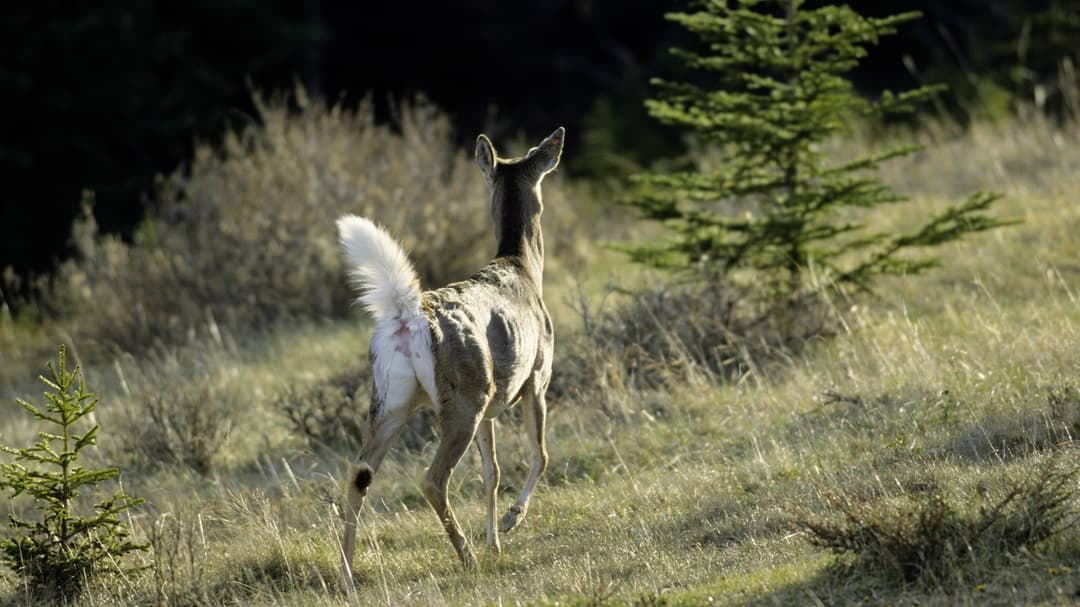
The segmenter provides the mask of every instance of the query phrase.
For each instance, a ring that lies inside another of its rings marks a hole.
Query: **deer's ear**
[[[496,154],[493,146],[487,135],[481,134],[477,137],[475,153],[476,160],[485,178],[490,185],[493,182],[496,158]]]
[[[528,155],[529,159],[536,163],[536,167],[541,174],[545,174],[555,169],[558,165],[561,155],[565,135],[565,131],[564,127],[559,127],[536,147],[531,150]]]

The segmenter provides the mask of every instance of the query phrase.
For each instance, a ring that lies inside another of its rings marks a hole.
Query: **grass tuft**
[[[581,329],[559,350],[550,393],[556,399],[567,396],[596,403],[610,415],[622,415],[613,403],[632,393],[669,389],[686,384],[708,385],[730,381],[739,382],[751,376],[762,380],[763,374],[786,365],[806,344],[836,333],[835,314],[828,302],[817,295],[808,295],[789,303],[771,305],[730,286],[714,282],[688,284],[662,283],[654,287],[631,290],[611,289],[598,308],[581,294],[573,306],[581,321]]]
[[[825,515],[802,512],[794,516],[795,527],[808,533],[809,542],[838,554],[838,567],[847,575],[856,574],[877,577],[894,584],[918,583],[946,588],[954,582],[969,583],[1008,563],[1010,558],[1037,551],[1039,545],[1076,526],[1080,518],[1080,466],[1075,463],[1076,452],[1068,452],[1030,465],[1020,479],[1007,481],[996,492],[981,484],[973,495],[951,496],[938,480],[924,481],[892,494],[869,494],[844,488],[820,487],[820,496],[829,512]]]

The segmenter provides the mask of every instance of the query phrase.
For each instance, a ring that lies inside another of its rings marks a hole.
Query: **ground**
[[[572,396],[553,402],[548,437],[551,462],[523,525],[504,538],[500,556],[485,550],[480,456],[471,449],[453,475],[451,501],[481,561],[478,572],[464,572],[422,494],[419,483],[435,445],[423,434],[394,451],[373,482],[362,519],[356,566],[357,595],[337,591],[340,487],[354,453],[307,441],[280,410],[282,390],[315,388],[366,364],[367,321],[302,322],[263,336],[230,336],[87,364],[89,387],[100,395],[101,459],[130,462],[122,475],[124,489],[148,501],[130,517],[135,533],[154,542],[154,571],[93,584],[84,604],[421,605],[444,604],[518,605],[1073,604],[1080,600],[1080,533],[1070,525],[1028,548],[1005,543],[991,554],[968,551],[969,537],[938,572],[904,580],[860,565],[868,553],[835,554],[815,544],[806,521],[844,519],[839,503],[903,514],[938,495],[962,517],[977,517],[1040,470],[1077,461],[1072,438],[1080,428],[1080,147],[1076,134],[1036,120],[974,127],[961,136],[944,129],[922,131],[928,149],[887,166],[883,176],[914,200],[882,211],[872,220],[889,226],[956,201],[976,187],[1004,193],[994,212],[1023,222],[942,248],[943,267],[925,276],[889,279],[874,297],[832,300],[845,322],[836,335],[807,343],[795,353],[732,380],[700,375],[662,390],[625,390],[607,396],[604,408]],[[146,446],[162,437],[131,435],[146,404],[185,390],[184,383],[204,385],[206,427],[222,427],[212,466],[204,476],[181,463],[154,465],[161,452]],[[508,508],[526,474],[529,457],[519,418],[511,413],[495,429],[503,480],[499,506]],[[33,373],[2,372],[0,432],[4,444],[19,444],[35,430],[13,400],[36,397]],[[556,263],[546,276],[546,296],[562,337],[579,329],[569,298],[576,288],[570,272]],[[583,279],[592,298],[622,265],[616,254],[597,249]],[[16,578],[0,580],[0,602],[26,604]],[[838,143],[837,155],[863,144]],[[367,407],[361,392],[354,406]]]

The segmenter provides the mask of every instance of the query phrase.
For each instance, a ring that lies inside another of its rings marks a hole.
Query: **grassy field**
[[[888,280],[874,298],[832,301],[844,320],[841,330],[729,382],[700,373],[664,390],[622,389],[603,395],[604,407],[586,389],[553,401],[548,435],[551,463],[522,526],[504,538],[501,556],[483,549],[484,506],[478,453],[470,449],[452,479],[452,502],[481,560],[478,572],[464,573],[420,490],[420,477],[435,451],[431,437],[421,431],[396,450],[374,479],[362,521],[355,596],[336,590],[340,487],[354,451],[300,432],[283,409],[283,402],[340,403],[351,392],[318,392],[366,369],[366,320],[302,321],[254,337],[221,330],[212,338],[89,359],[84,370],[90,387],[102,397],[100,462],[123,462],[123,488],[148,501],[130,518],[138,536],[154,543],[143,574],[96,579],[80,605],[791,605],[795,604],[1052,605],[1080,603],[1080,481],[1074,437],[1080,430],[1080,141],[1077,133],[1034,121],[977,126],[962,137],[926,130],[927,150],[886,166],[884,177],[914,201],[880,212],[873,221],[896,226],[981,188],[1004,192],[996,213],[1024,222],[943,248],[944,267],[924,277]],[[554,260],[547,275],[547,296],[563,345],[581,324],[571,305],[582,278],[586,296],[598,302],[609,275],[626,273],[614,255],[588,246],[587,263]],[[13,403],[16,396],[34,399],[41,389],[32,382],[47,358],[6,355],[20,367],[0,371],[0,435],[4,444],[24,444],[35,430]],[[516,412],[501,417],[496,432],[503,482],[500,505],[508,508],[527,472],[528,453]],[[38,351],[49,335],[6,320],[4,347]],[[0,580],[0,603],[36,604],[10,575]],[[847,142],[836,147],[841,155],[863,144]],[[9,507],[24,512],[28,505],[15,499]],[[367,408],[361,393],[354,409]]]

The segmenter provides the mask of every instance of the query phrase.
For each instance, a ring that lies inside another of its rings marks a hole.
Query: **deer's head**
[[[565,129],[560,127],[521,158],[505,159],[498,156],[489,138],[481,133],[477,139],[475,156],[491,192],[491,211],[501,251],[506,246],[514,247],[518,244],[512,240],[531,237],[529,223],[538,220],[543,209],[540,187],[543,177],[555,169],[558,165],[563,147]]]

